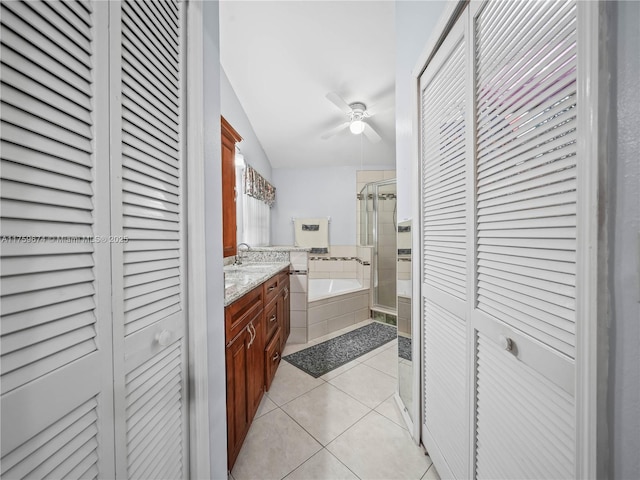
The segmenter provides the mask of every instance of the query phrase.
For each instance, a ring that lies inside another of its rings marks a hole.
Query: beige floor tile
[[[432,464],[424,475],[421,480],[441,480],[439,475],[435,467],[436,466]]]
[[[320,379],[316,379],[285,361],[281,361],[269,391],[267,394],[274,403],[280,406],[321,385],[324,381]]]
[[[429,457],[425,455],[423,450],[414,444],[408,432],[378,413],[373,411],[328,445],[327,449],[360,478],[370,480],[387,480],[391,479],[398,480],[402,479],[417,480],[421,479],[431,464]]]
[[[389,348],[384,350],[380,353],[364,361],[363,363],[382,372],[395,378],[398,378],[398,368],[399,358],[397,354],[397,350],[393,348]]]
[[[371,408],[375,408],[395,392],[397,387],[397,382],[394,378],[364,364],[360,364],[346,372],[330,380],[328,382]]]
[[[311,345],[306,343],[301,344],[297,344],[287,343],[283,352],[282,353],[283,358],[284,356],[292,354],[309,347]]]
[[[399,408],[394,394],[377,407],[375,410],[379,413],[392,421],[403,428],[407,429],[405,420]]]
[[[369,412],[369,408],[332,385],[326,383],[282,406],[283,410],[324,446],[333,440]]]
[[[358,480],[358,477],[355,475],[335,457],[325,449],[323,449],[308,460],[302,465],[286,477],[285,480]]]
[[[268,396],[269,395],[264,395],[259,406],[254,418],[257,418],[279,407],[275,404]]]
[[[384,352],[388,348],[387,344],[385,344],[365,354],[358,358],[359,362],[364,362],[367,360],[371,359],[371,358]]]
[[[321,380],[327,381],[338,376],[354,367],[360,363],[358,359],[356,359],[323,375],[317,378],[323,379]]]
[[[261,417],[254,420],[248,433],[232,472],[233,478],[237,480],[259,479],[264,480],[280,479],[299,466],[321,449],[321,445],[280,409],[275,409]]]

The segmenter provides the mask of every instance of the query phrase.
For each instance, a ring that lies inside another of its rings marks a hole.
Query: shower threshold
[[[395,309],[391,309],[387,307],[377,305],[372,307],[371,308],[371,318],[376,321],[382,322],[387,324],[397,326],[397,313]]]

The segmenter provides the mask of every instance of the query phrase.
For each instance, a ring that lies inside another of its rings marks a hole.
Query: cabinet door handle
[[[285,287],[285,292],[284,299],[287,299],[289,295],[289,291],[288,287]]]
[[[278,352],[277,351],[273,357],[272,356],[272,361],[274,361],[274,362],[278,360],[280,356]]]
[[[255,334],[255,330],[252,323],[250,323],[247,327],[248,330],[251,336],[249,343],[247,347],[248,348],[250,348],[254,341],[256,336]],[[253,332],[252,330],[253,327]]]
[[[276,287],[276,285],[272,285],[272,286],[268,288],[268,292],[269,292],[273,291]]]
[[[277,317],[275,314],[269,319],[269,322],[273,322],[276,321]]]

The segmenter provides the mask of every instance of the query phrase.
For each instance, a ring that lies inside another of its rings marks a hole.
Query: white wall
[[[356,245],[356,171],[361,169],[368,170],[377,170],[394,169],[394,164],[385,166],[365,166],[361,168],[353,166],[314,168],[287,168],[273,169],[272,174],[273,183],[276,188],[276,202],[272,210],[272,221],[271,244],[276,245],[294,245],[292,217],[332,217],[329,229],[329,242],[333,245]]]
[[[271,164],[261,145],[245,112],[226,74],[220,65],[220,81],[221,113],[226,119],[240,135],[243,139],[238,145],[245,158],[245,161],[255,169],[266,179],[271,182],[272,176],[272,169]]]
[[[432,34],[435,26],[444,10],[446,1],[402,1],[396,1],[395,11],[396,29],[396,108],[396,163],[398,191],[398,221],[410,219],[412,215],[411,198],[417,184],[418,179],[413,179],[411,174],[412,148],[411,140],[412,136],[411,100],[412,96],[411,73],[417,62],[421,53]]]
[[[609,171],[612,203],[610,211],[610,263],[612,323],[610,329],[609,386],[609,427],[610,479],[637,479],[640,474],[640,283],[639,275],[640,223],[640,96],[638,85],[640,74],[640,56],[637,49],[640,44],[640,3],[623,1],[616,4],[612,30],[615,55],[611,65],[612,81],[612,112],[614,119],[612,167]]]

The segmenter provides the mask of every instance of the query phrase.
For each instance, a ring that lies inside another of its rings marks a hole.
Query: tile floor
[[[270,390],[264,397],[230,476],[229,480],[261,479],[313,480],[370,479],[393,480],[399,479],[440,480],[430,459],[412,440],[393,396],[397,388],[397,342],[393,341],[323,376],[316,379],[285,361],[281,362]],[[371,320],[315,340],[306,345],[289,345],[285,350],[285,355],[366,324]]]

